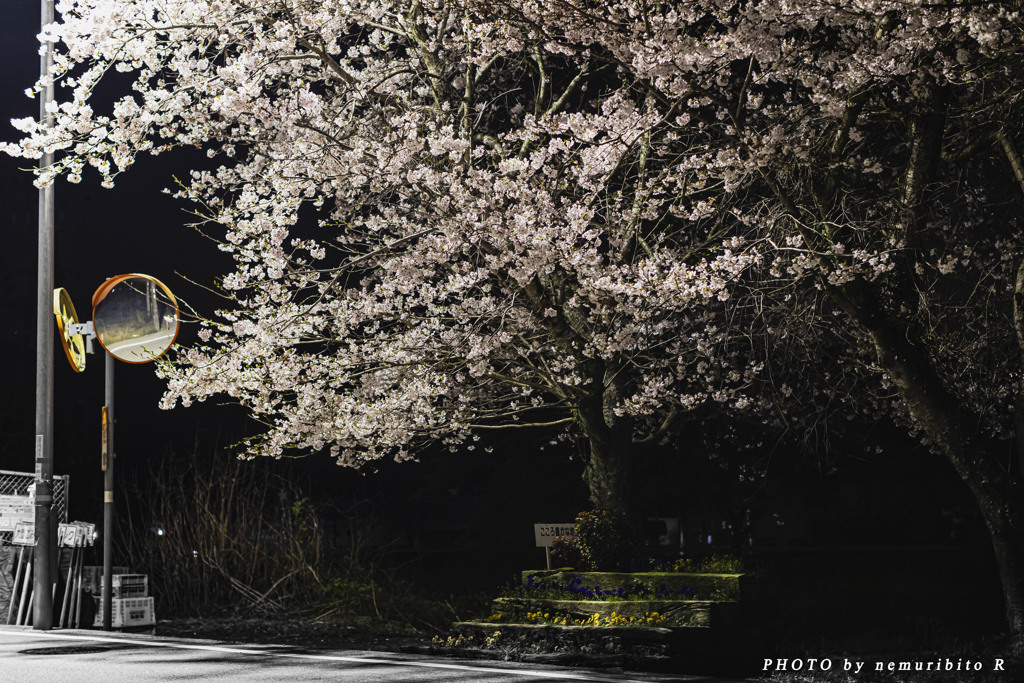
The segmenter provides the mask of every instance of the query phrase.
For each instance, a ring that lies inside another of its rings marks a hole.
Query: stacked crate
[[[102,591],[103,571],[103,566],[83,566],[82,571],[83,582],[82,584],[85,592],[97,597],[101,595]],[[112,566],[112,575],[128,574],[128,567]]]
[[[148,595],[148,574],[112,574],[111,628],[127,628],[155,625],[154,598]],[[97,609],[94,626],[103,627],[103,611],[100,590],[95,595]]]

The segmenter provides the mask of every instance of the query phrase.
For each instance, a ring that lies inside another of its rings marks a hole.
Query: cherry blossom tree
[[[813,356],[820,377],[855,377],[871,386],[868,408],[894,413],[957,471],[979,503],[1000,565],[1010,630],[1024,636],[1024,528],[1019,449],[1024,421],[1024,275],[1019,224],[1024,168],[1017,151],[1022,84],[1020,3],[889,0],[742,2],[723,0],[385,1],[61,0],[61,19],[40,37],[60,44],[53,77],[66,87],[51,131],[30,120],[16,122],[25,137],[4,150],[33,159],[49,148],[61,156],[37,181],[78,180],[91,165],[107,186],[141,154],[198,146],[212,158],[175,191],[196,204],[202,225],[236,261],[221,283],[230,304],[205,323],[201,342],[164,367],[167,407],[217,395],[233,396],[267,424],[250,453],[278,456],[288,449],[328,450],[343,464],[412,456],[426,443],[466,444],[485,430],[549,426],[588,443],[586,477],[596,506],[631,508],[630,460],[700,406],[749,410],[792,388],[768,382],[769,359],[750,350],[801,352],[827,336],[848,350],[832,369]],[[95,101],[95,86],[112,71],[129,73],[131,91],[110,104]]]
[[[666,107],[676,107],[694,136],[689,159],[701,158],[720,215],[727,210],[750,229],[742,231],[767,257],[750,305],[763,305],[777,325],[761,327],[767,342],[776,337],[780,316],[788,350],[829,337],[845,339],[847,366],[824,371],[874,380],[865,408],[893,412],[952,465],[973,494],[989,529],[1002,578],[1009,626],[1020,644],[1024,632],[1024,498],[1022,488],[1021,322],[1024,302],[1019,215],[1024,169],[1013,137],[1020,128],[1021,20],[1016,3],[864,2],[723,3],[667,4],[624,3],[598,15],[579,2],[523,9],[536,26],[565,26],[561,34],[580,49],[598,46]]]
[[[632,507],[629,464],[640,443],[658,440],[678,417],[708,402],[737,402],[755,370],[738,358],[721,323],[714,323],[735,280],[759,257],[757,249],[728,233],[699,196],[700,170],[676,163],[687,153],[690,140],[651,96],[604,60],[568,53],[517,19],[487,13],[487,4],[356,2],[108,2],[60,2],[61,19],[42,38],[61,42],[55,77],[69,89],[50,131],[31,121],[17,122],[27,135],[13,152],[31,156],[48,147],[63,153],[39,183],[62,174],[75,183],[90,165],[108,186],[139,155],[198,145],[215,160],[179,188],[238,266],[219,283],[232,301],[166,372],[166,407],[224,393],[247,405],[268,427],[249,453],[279,456],[287,449],[329,450],[341,464],[356,465],[385,456],[408,459],[427,443],[463,444],[485,430],[549,425],[589,443],[585,475],[595,506],[625,509]],[[110,70],[133,73],[132,91],[100,112],[91,93]]]

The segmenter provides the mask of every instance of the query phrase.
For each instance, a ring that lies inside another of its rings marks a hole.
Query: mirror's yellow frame
[[[70,334],[71,326],[79,323],[76,311],[68,293],[64,288],[58,288],[53,290],[53,310],[57,323],[58,331],[65,354],[75,372],[80,373],[84,371],[86,364],[86,351],[85,342],[81,334]]]

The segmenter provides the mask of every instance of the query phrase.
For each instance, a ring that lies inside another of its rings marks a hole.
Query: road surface
[[[204,640],[169,639],[152,636],[81,630],[34,631],[29,627],[0,626],[0,680],[15,683],[37,681],[69,681],[73,683],[135,683],[149,681],[223,681],[227,682],[328,681],[347,683],[432,683],[436,682],[529,683],[576,681],[598,683],[729,683],[720,679],[691,676],[669,676],[495,662],[486,662],[353,650],[307,652],[293,647],[232,645]]]

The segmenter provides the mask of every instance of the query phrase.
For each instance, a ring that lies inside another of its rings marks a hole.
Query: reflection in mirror
[[[142,363],[155,360],[170,348],[176,338],[179,322],[176,302],[170,291],[159,281],[149,276],[133,274],[119,276],[103,283],[94,296],[93,321],[97,337],[101,345],[117,359],[132,363]]]

